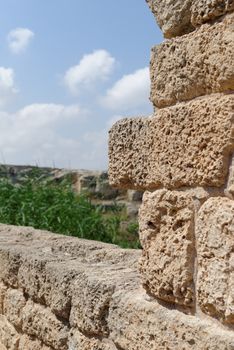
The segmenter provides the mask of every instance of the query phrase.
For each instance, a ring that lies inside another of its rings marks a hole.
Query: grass
[[[110,212],[106,213],[100,206],[92,204],[91,200],[87,196],[75,194],[68,179],[60,184],[56,184],[43,177],[38,169],[29,173],[22,179],[20,184],[13,185],[10,180],[6,178],[0,179],[0,223],[24,226],[31,226],[37,229],[42,229],[71,236],[117,244],[125,248],[139,248],[138,233],[138,225],[134,222],[129,224],[123,230],[121,227],[121,222],[126,219],[121,208],[114,204]]]

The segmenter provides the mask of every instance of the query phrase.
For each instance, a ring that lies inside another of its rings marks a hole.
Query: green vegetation
[[[72,189],[69,179],[58,184],[44,178],[39,171],[34,170],[23,179],[20,184],[13,185],[10,180],[6,178],[0,179],[0,222],[7,224],[27,226],[31,226],[38,229],[42,229],[67,235],[83,238],[102,241],[119,245],[128,248],[139,248],[138,233],[138,227],[136,223],[130,223],[123,229],[121,224],[124,220],[123,208],[113,204],[111,211],[105,212],[102,207],[92,204],[90,199],[84,195],[76,195]]]

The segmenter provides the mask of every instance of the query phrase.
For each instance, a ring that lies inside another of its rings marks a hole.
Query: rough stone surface
[[[106,339],[100,339],[102,340],[92,337],[88,337],[83,334],[77,330],[71,330],[71,332],[69,340],[69,349],[82,350],[117,350],[113,342]]]
[[[224,322],[234,324],[234,201],[227,198],[218,197],[209,199],[200,209],[196,225],[198,264],[198,278],[197,287],[199,304],[203,312],[220,319]]]
[[[233,199],[234,199],[234,153],[231,158],[229,170],[229,174],[226,188],[225,189],[225,194],[229,197]]]
[[[4,314],[3,313],[3,305],[5,296],[7,289],[7,287],[2,283],[0,283],[0,315]]]
[[[124,119],[116,123],[110,131],[109,146],[109,175],[111,184],[118,187],[145,189],[157,189],[161,187],[175,189],[185,186],[212,186],[219,187],[225,185],[229,164],[229,159],[234,149],[234,130],[233,125],[234,95],[222,95],[218,94],[159,110],[156,116],[147,118]]]
[[[182,35],[194,30],[198,26],[204,23],[212,21],[216,19],[225,14],[234,10],[234,4],[233,0],[146,0],[157,21],[158,24],[162,30],[165,37],[169,38]]]
[[[193,316],[186,315],[176,310],[171,310],[160,305],[154,300],[146,296],[142,290],[134,290],[130,293],[126,293],[118,299],[116,295],[115,303],[111,309],[109,317],[110,337],[114,342],[118,349],[131,350],[183,350],[234,350],[234,341],[233,332],[224,330],[208,320],[201,320]]]
[[[190,20],[191,16],[190,11],[192,0],[146,0],[157,21],[158,24],[162,30],[165,37],[168,38],[186,33],[194,29],[191,25]]]
[[[165,41],[152,49],[151,54],[150,72],[151,76],[151,101],[155,106],[160,108],[172,105],[180,101],[185,101],[190,100],[196,97],[214,93],[233,91],[234,87],[234,14],[230,14],[221,22],[210,25],[204,25],[198,30],[185,36]]]
[[[143,255],[141,259],[141,270],[143,277],[143,283],[149,293],[167,302],[190,305],[194,302],[193,269],[193,264],[195,252],[194,233],[194,207],[192,198],[187,194],[181,192],[162,190],[151,193],[145,191],[139,217],[140,229],[139,233],[141,242],[143,249]]]
[[[140,288],[140,277],[137,272],[137,267],[141,251],[124,250],[112,245],[61,236],[47,232],[26,228],[0,225],[0,284],[2,292],[2,308],[4,315],[0,315],[0,343],[3,350],[120,350],[164,350],[168,349],[179,350],[234,350],[233,333],[220,327],[217,322],[210,320],[202,320],[199,315],[190,316],[184,313],[180,306],[158,301],[151,297],[147,296],[144,290]],[[70,305],[69,310],[65,313],[66,317],[59,316],[64,308],[63,301],[59,314],[55,314],[59,309],[58,304],[52,302],[55,293],[55,300],[66,297],[64,285],[57,295],[55,290],[59,288],[59,271],[60,269],[62,285],[66,275],[67,294]],[[189,208],[191,197],[203,200],[207,196],[201,191],[188,194],[179,193],[178,198],[182,204],[182,195]],[[7,262],[6,258],[15,260],[15,276],[9,276],[9,270],[5,268]],[[179,216],[188,219],[190,214],[181,208]],[[175,194],[168,191],[168,209]],[[22,280],[23,269],[28,276],[28,285],[33,284],[32,288],[26,285],[27,276]],[[48,294],[42,299],[42,291],[46,292],[48,287]],[[189,238],[188,231],[185,224],[184,231]],[[15,288],[8,282],[8,277],[10,282],[14,281]],[[28,260],[28,270],[24,269]],[[48,286],[55,282],[55,287]],[[1,264],[3,256],[4,265]],[[18,260],[14,259],[17,255]]]
[[[193,0],[193,2],[191,8],[191,21],[194,26],[197,26],[209,21],[212,21],[218,17],[222,16],[225,14],[234,10],[234,1],[232,0],[199,0],[197,1]]]
[[[23,335],[20,339],[18,349],[16,350],[53,350],[53,349],[42,344],[42,342],[38,340],[34,340],[28,336],[27,335]]]
[[[18,350],[19,336],[14,327],[10,324],[5,316],[1,315],[0,316],[0,340],[2,344],[2,346],[6,347],[7,350]]]
[[[8,289],[5,296],[3,306],[3,312],[5,316],[6,316],[8,320],[14,327],[18,329],[22,328],[22,318],[21,313],[26,303],[26,301],[22,292],[18,290],[12,289]]]
[[[37,339],[42,340],[45,344],[50,346],[57,350],[63,350],[67,349],[68,331],[67,327],[52,314],[50,310],[40,305],[35,304],[31,301],[28,301],[26,305],[22,311],[22,330],[27,334],[37,338]]]

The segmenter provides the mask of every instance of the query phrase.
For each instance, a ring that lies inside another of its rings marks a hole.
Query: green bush
[[[92,204],[89,198],[84,195],[76,195],[72,190],[68,179],[58,185],[43,178],[39,172],[34,172],[27,174],[20,184],[14,185],[7,179],[0,180],[0,222],[7,224],[27,226],[31,226],[38,229],[42,229],[67,235],[83,238],[102,241],[121,245],[122,247],[135,248],[139,247],[137,228],[136,224],[130,224],[125,231],[121,230],[121,225],[122,215],[118,207],[114,205],[111,212],[107,215],[102,213],[102,208]]]

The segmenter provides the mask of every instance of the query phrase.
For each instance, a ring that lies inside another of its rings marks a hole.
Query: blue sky
[[[0,16],[0,162],[15,164],[26,164],[75,168],[98,169],[106,169],[108,161],[107,156],[107,136],[109,127],[121,117],[152,114],[152,107],[148,100],[149,92],[149,74],[148,69],[151,47],[162,41],[162,36],[144,0],[90,0],[44,0],[0,0],[2,10]]]

